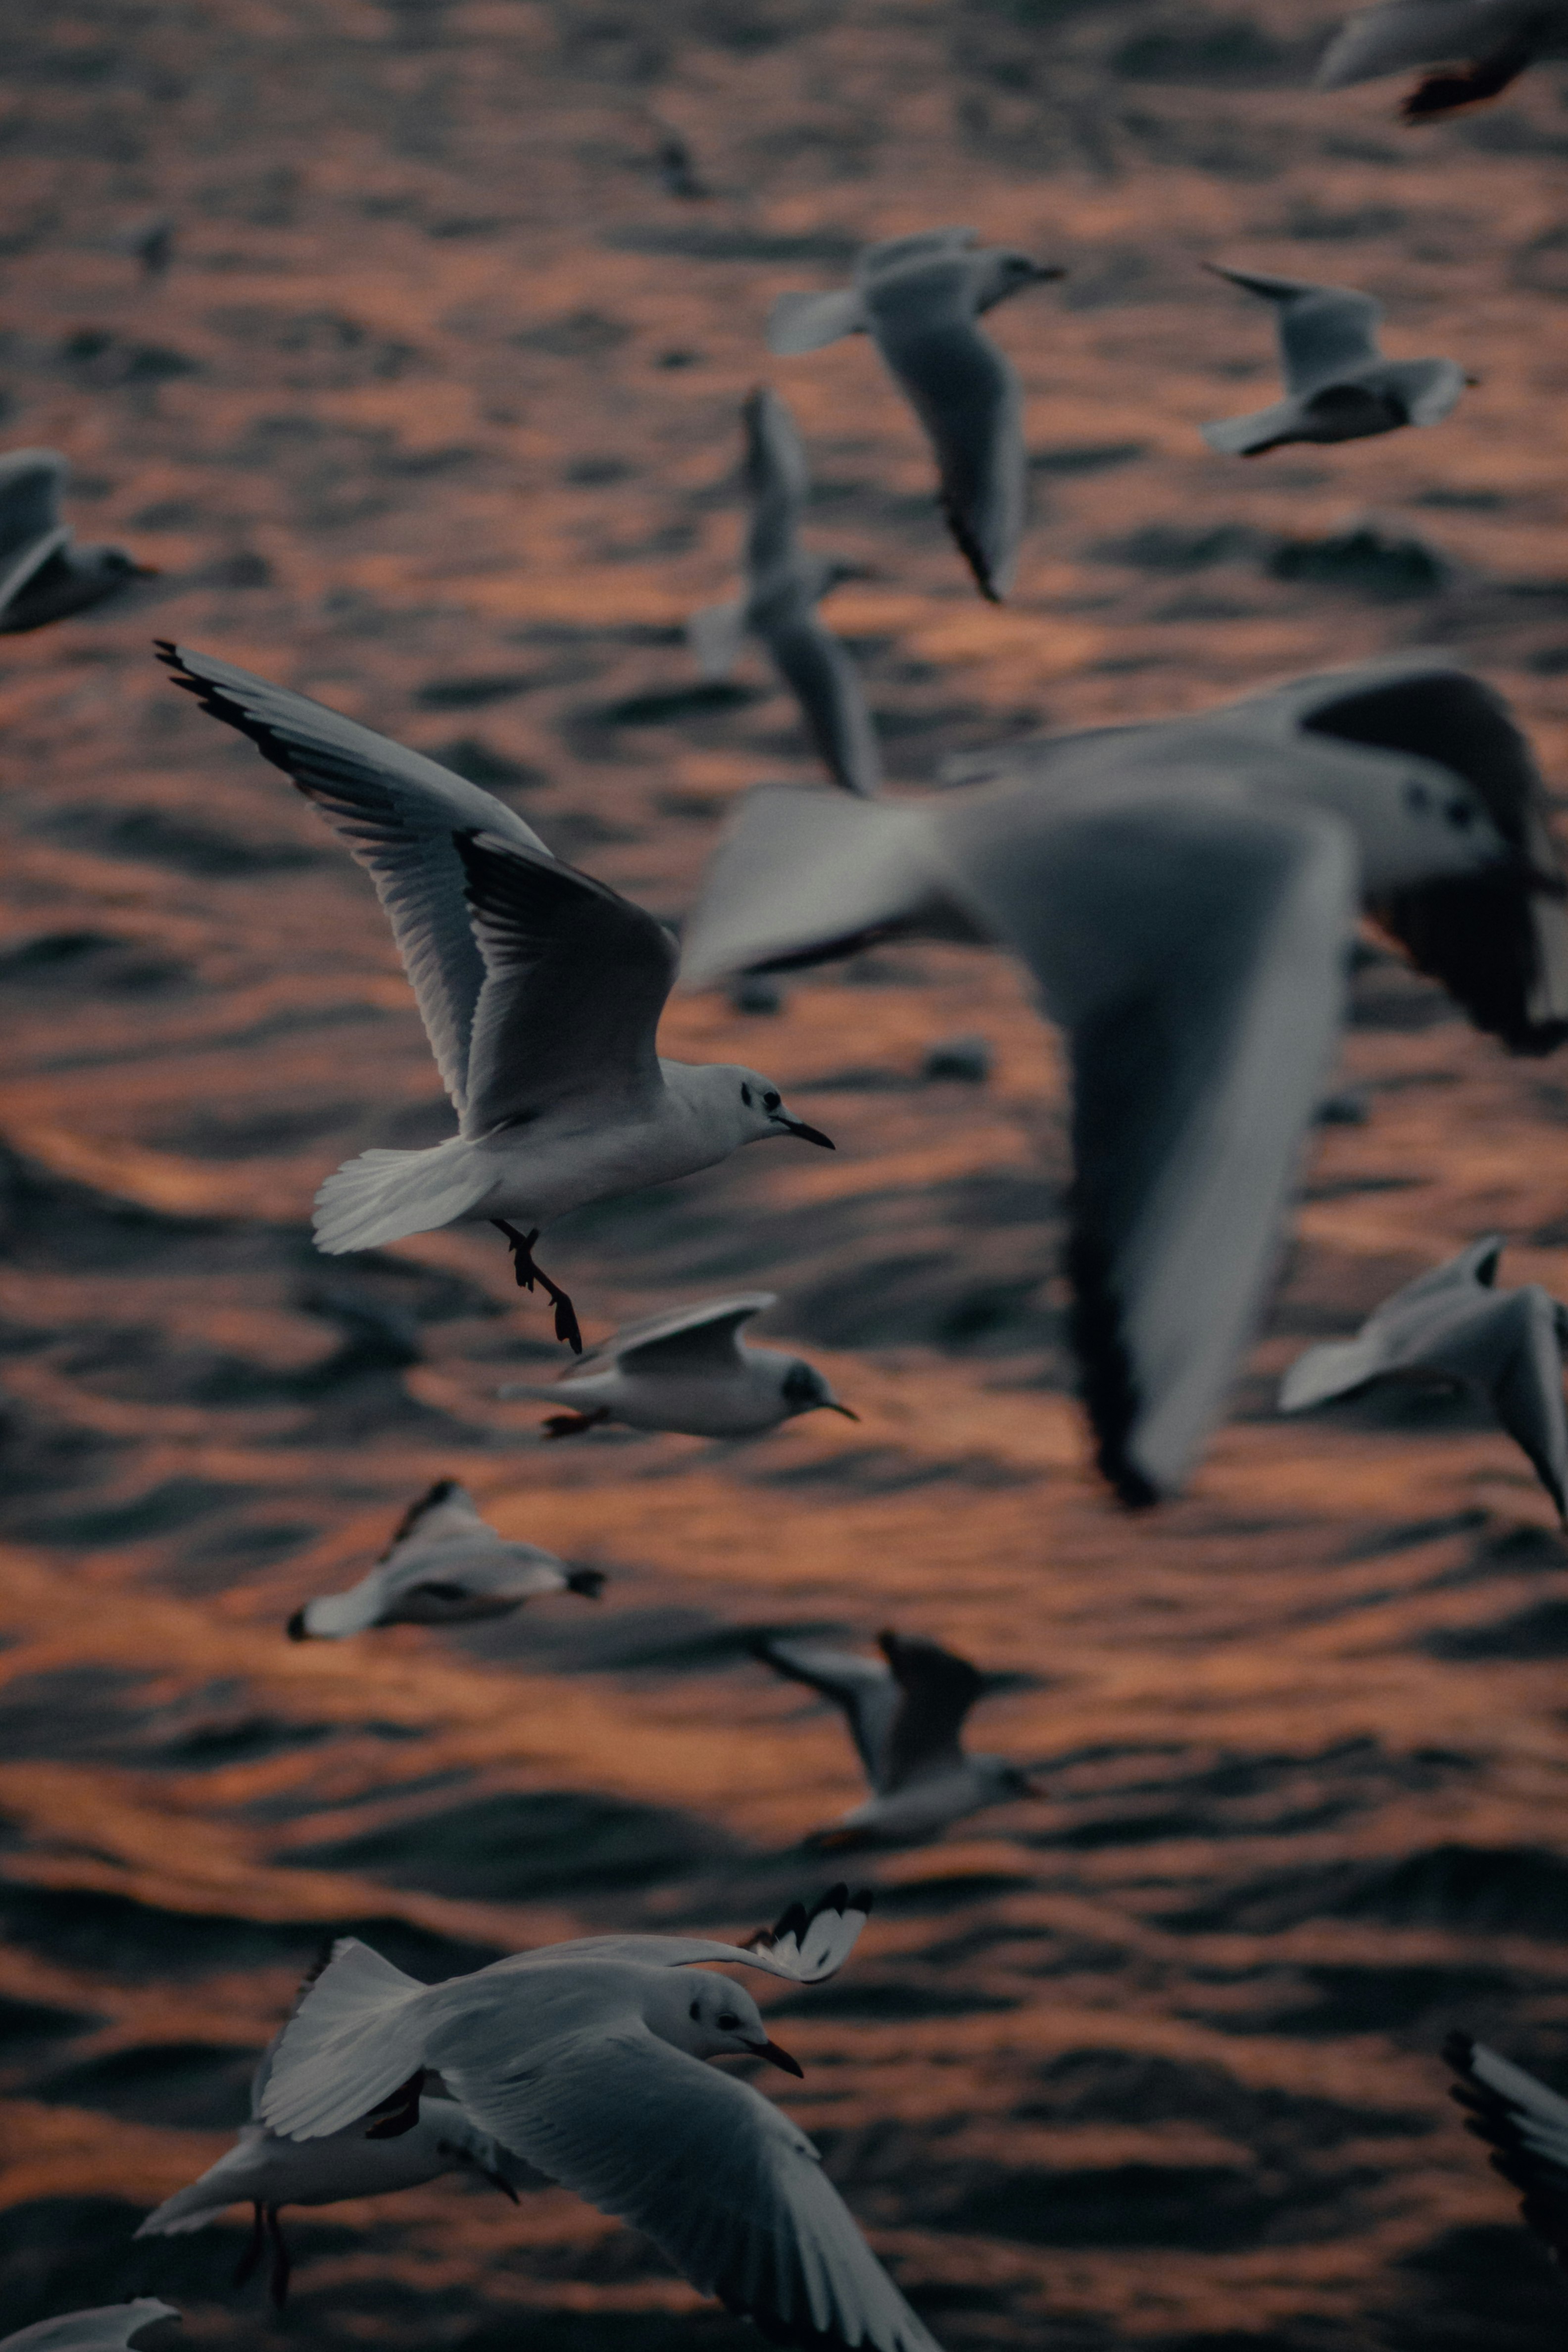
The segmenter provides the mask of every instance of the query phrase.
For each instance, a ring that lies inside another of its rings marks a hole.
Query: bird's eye
[[[733,2030],[737,2028],[740,2021],[737,2016],[727,2011],[721,2014],[717,2021],[721,2030]]]
[[[767,1111],[772,1112],[781,1108],[782,1097],[776,1090],[770,1089],[763,1096],[763,1105]]]
[[[742,1103],[748,1107],[752,1106],[752,1091],[748,1084],[743,1083],[741,1091]]]
[[[1430,804],[1430,795],[1426,786],[1420,782],[1413,782],[1406,784],[1405,798],[1407,806],[1414,812],[1425,812]]]
[[[1445,814],[1451,825],[1458,829],[1467,829],[1473,821],[1474,812],[1468,804],[1459,800],[1449,803]]]
[[[689,2017],[694,2021],[700,2021],[700,2000],[694,1999],[689,2007]]]

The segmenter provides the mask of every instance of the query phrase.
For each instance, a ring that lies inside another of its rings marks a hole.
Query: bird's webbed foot
[[[532,1246],[539,1236],[539,1227],[525,1235],[505,1220],[492,1219],[506,1238],[513,1256],[514,1272],[518,1286],[532,1291],[536,1282],[553,1304],[555,1336],[578,1355],[583,1351],[582,1335],[575,1310],[569,1295],[541,1269],[532,1256]]]
[[[608,1408],[602,1406],[590,1412],[564,1412],[550,1415],[542,1425],[545,1438],[551,1440],[579,1436],[608,1421],[610,1417]]]

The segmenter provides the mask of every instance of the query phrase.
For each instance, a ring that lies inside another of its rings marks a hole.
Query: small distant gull
[[[177,2309],[152,2297],[139,2297],[131,2302],[83,2310],[30,2325],[0,2339],[0,2352],[126,2352],[140,2331],[158,2320],[181,2318]]]
[[[361,1581],[348,1591],[314,1599],[294,1613],[287,1628],[290,1640],[339,1639],[378,1626],[398,1623],[450,1624],[505,1615],[532,1598],[566,1590],[596,1599],[605,1580],[602,1571],[573,1568],[531,1544],[504,1538],[483,1519],[468,1490],[448,1477],[436,1482],[405,1513],[386,1551]]]
[[[1568,1521],[1568,1421],[1563,1394],[1563,1351],[1568,1346],[1568,1310],[1537,1284],[1501,1291],[1493,1287],[1504,1241],[1494,1234],[1384,1300],[1351,1341],[1324,1343],[1307,1350],[1288,1371],[1279,1393],[1279,1410],[1289,1414],[1360,1392],[1375,1382],[1441,1380],[1481,1396],[1531,1463],[1562,1517]]]
[[[779,673],[796,696],[816,749],[837,782],[850,792],[875,793],[880,786],[879,759],[874,731],[856,672],[841,644],[823,626],[815,607],[832,586],[860,575],[859,567],[809,554],[798,544],[798,523],[810,487],[805,453],[787,404],[768,387],[757,387],[742,410],[748,441],[744,478],[753,514],[746,549],[747,593],[742,598],[696,612],[688,625],[689,642],[707,679],[728,677],[748,629],[761,639]]]
[[[1521,2218],[1544,2244],[1558,2265],[1568,2268],[1568,2101],[1487,2046],[1457,2031],[1446,2041],[1443,2056],[1461,2079],[1450,2094],[1468,2112],[1466,2128],[1492,2147],[1491,2165],[1520,2193]]]
[[[499,1390],[500,1398],[563,1402],[577,1409],[552,1414],[542,1425],[548,1438],[570,1437],[611,1422],[639,1429],[727,1439],[760,1434],[797,1415],[825,1408],[855,1421],[858,1416],[835,1396],[826,1378],[802,1358],[745,1345],[742,1328],[750,1318],[776,1304],[776,1294],[755,1293],[700,1302],[631,1325],[589,1351],[554,1384],[510,1383]]]
[[[234,2285],[245,2284],[271,2244],[270,2297],[279,2310],[286,2305],[291,2265],[279,2215],[286,2205],[319,2206],[416,2187],[453,2171],[477,2172],[517,2202],[506,2152],[450,2099],[424,2097],[416,2123],[396,2138],[368,2137],[363,2119],[326,2138],[304,2142],[286,2139],[266,2127],[259,2110],[281,2032],[261,2058],[251,2084],[251,2117],[230,2149],[195,2180],[167,2199],[141,2223],[136,2238],[184,2235],[203,2229],[236,2203],[250,2203],[253,2212],[252,2233],[234,2275]]]
[[[699,174],[689,143],[677,129],[656,116],[648,116],[650,126],[658,137],[654,166],[666,193],[685,201],[703,201],[714,194]]]
[[[70,470],[66,458],[47,449],[23,449],[0,457],[0,634],[23,634],[106,601],[135,579],[156,576],[155,568],[138,563],[121,548],[100,544],[76,545],[72,528],[58,521],[58,504]]]
[[[657,1026],[676,972],[677,945],[655,917],[553,856],[523,820],[482,787],[306,698],[193,649],[159,643],[160,656],[204,709],[248,736],[317,807],[371,874],[406,970],[441,1076],[460,1118],[458,1136],[422,1151],[371,1150],[337,1170],[316,1195],[317,1246],[332,1255],[463,1223],[490,1222],[508,1238],[521,1286],[539,1284],[554,1304],[556,1336],[580,1353],[582,1338],[572,1300],[531,1256],[540,1231],[573,1209],[711,1167],[745,1143],[787,1135],[832,1150],[826,1135],[790,1116],[775,1086],[747,1067],[667,1061],[656,1053]]]
[[[1201,426],[1204,440],[1218,453],[1253,457],[1290,443],[1331,444],[1382,435],[1404,425],[1433,425],[1452,412],[1466,384],[1464,371],[1449,359],[1392,361],[1381,354],[1375,336],[1384,308],[1365,292],[1207,264],[1213,273],[1274,304],[1287,397],[1260,412]]]
[[[300,2139],[320,2138],[374,2111],[390,2132],[413,2122],[426,2069],[438,2072],[450,2096],[517,2157],[647,2234],[691,2284],[752,2317],[773,2341],[873,2347],[873,2352],[932,2352],[933,2340],[873,2258],[805,2136],[753,2088],[703,2063],[715,2056],[759,2055],[795,2075],[799,2065],[773,2041],[751,1995],[730,1979],[704,1972],[706,1964],[737,1962],[798,1984],[820,1983],[842,1965],[863,1926],[869,1898],[838,1886],[809,1913],[797,1906],[744,1947],[672,1936],[608,1936],[521,1954],[433,1987],[422,1986],[362,1943],[346,1938],[284,2032],[262,2107],[271,2127]]]
[[[877,1636],[884,1663],[815,1643],[766,1635],[755,1645],[758,1656],[779,1672],[816,1690],[843,1710],[873,1795],[809,1842],[821,1850],[923,1841],[959,1819],[999,1802],[1039,1793],[1024,1771],[999,1756],[965,1754],[961,1741],[964,1718],[985,1690],[984,1677],[967,1661],[931,1641],[888,1631]]]
[[[1389,0],[1352,17],[1331,44],[1315,77],[1320,88],[1339,89],[1400,71],[1435,66],[1403,100],[1400,112],[1411,123],[1436,119],[1498,95],[1534,61],[1568,56],[1568,0]]]
[[[114,240],[119,248],[141,261],[144,276],[151,278],[160,278],[167,272],[174,259],[175,246],[175,223],[171,215],[162,215],[127,228]]]
[[[938,460],[941,503],[952,535],[985,598],[1001,602],[1012,583],[1025,518],[1026,475],[1021,383],[1010,362],[976,323],[980,315],[1030,284],[1058,278],[1066,273],[1009,248],[976,248],[973,229],[951,227],[884,241],[861,250],[850,289],[826,293],[785,293],[774,304],[768,328],[768,347],[778,355],[804,354],[856,331],[867,331],[928,435]]]
[[[1369,663],[1204,714],[1013,745],[973,765],[977,789],[902,803],[778,785],[754,788],[732,818],[684,935],[688,982],[819,961],[897,932],[1007,944],[1033,971],[1046,1016],[1067,1030],[1072,1055],[1074,1181],[1068,1204],[1071,1330],[1102,1469],[1126,1502],[1144,1505],[1180,1489],[1253,1331],[1300,1152],[1340,1032],[1347,949],[1363,903],[1403,938],[1482,1024],[1531,1051],[1561,1040],[1568,998],[1562,904],[1537,928],[1535,893],[1563,891],[1539,818],[1539,779],[1500,700],[1437,655]]]

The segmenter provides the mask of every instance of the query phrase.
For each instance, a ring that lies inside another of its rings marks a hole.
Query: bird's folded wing
[[[1492,2147],[1494,2168],[1522,2193],[1522,2217],[1563,2263],[1568,2261],[1568,2103],[1528,2073],[1460,2032],[1453,2032],[1445,2044],[1444,2056],[1461,2079],[1451,2094],[1468,2111],[1468,2128]]]
[[[879,1661],[814,1643],[769,1636],[758,1643],[758,1654],[780,1673],[820,1692],[842,1710],[868,1780],[878,1794],[887,1792],[890,1736],[900,1702],[900,1691],[888,1666]]]
[[[1075,1095],[1068,1255],[1075,1338],[1103,1470],[1129,1502],[1148,1502],[1179,1488],[1250,1338],[1279,1242],[1281,1219],[1342,1013],[1344,944],[1353,924],[1356,863],[1349,829],[1329,818],[1204,797],[1210,780],[1195,772],[1186,798],[1180,777],[1163,769],[1148,793],[1131,768],[1115,791],[1051,815],[1022,795],[955,810],[939,827],[951,864],[984,918],[1032,966],[1048,1015],[1070,1032]]]
[[[0,458],[0,566],[7,565],[20,553],[57,531],[58,501],[69,471],[68,461],[56,451],[29,448],[11,452]]]
[[[880,761],[876,737],[859,678],[843,645],[812,614],[805,614],[784,625],[765,630],[769,655],[798,699],[816,750],[836,782],[847,791],[868,797],[877,794],[880,784]]]
[[[0,559],[0,614],[51,560],[60,555],[74,538],[70,527],[60,524]]]
[[[450,2088],[474,2119],[524,2159],[598,2207],[646,2233],[696,2287],[753,2318],[776,2341],[877,2347],[875,2352],[934,2352],[933,2340],[878,2264],[803,2133],[756,2091],[653,2037],[638,2021],[613,2033],[587,2032],[547,2044],[510,2077],[482,2067],[446,2068]]]
[[[762,386],[749,398],[745,410],[747,446],[745,481],[753,511],[747,541],[747,567],[753,583],[789,560],[795,551],[796,522],[811,485],[805,451],[788,404],[767,386]]]
[[[489,1532],[468,1491],[454,1479],[444,1478],[436,1482],[409,1507],[375,1565],[388,1564],[417,1537],[421,1547],[452,1538]]]
[[[663,1086],[655,1043],[659,1016],[674,978],[678,952],[672,937],[654,917],[596,880],[539,850],[484,833],[458,839],[469,915],[487,977],[474,1013],[463,1132],[480,1136],[504,1121],[523,1121],[568,1104],[603,1101],[625,1111],[656,1100]]]
[[[892,1726],[888,1752],[888,1787],[893,1790],[932,1770],[962,1761],[961,1735],[965,1717],[984,1690],[984,1678],[973,1664],[929,1641],[888,1632],[879,1636],[879,1645],[901,1693],[901,1702]]]
[[[937,457],[941,502],[948,525],[985,597],[995,602],[1007,594],[1025,519],[1027,467],[1022,434],[1023,392],[1016,371],[1004,352],[970,319],[955,317],[933,326],[917,316],[902,318],[890,302],[875,321],[879,348],[924,425]]]
[[[626,1328],[574,1370],[581,1370],[592,1362],[614,1361],[637,1372],[712,1374],[735,1370],[742,1328],[752,1318],[776,1303],[776,1293],[753,1293],[697,1303]]]
[[[866,1923],[871,1905],[871,1895],[838,1885],[808,1909],[794,1903],[771,1927],[757,1930],[743,1945],[709,1939],[637,1935],[601,1937],[545,1948],[511,1965],[552,1964],[564,1958],[635,1961],[647,1966],[669,1968],[724,1962],[742,1965],[796,1982],[816,1984],[836,1974],[849,1956]]]
[[[0,2339],[0,2352],[123,2352],[138,2333],[156,2320],[180,2318],[177,2309],[152,2297],[139,2297],[131,2302],[85,2310],[37,2323]]]
[[[470,1034],[485,971],[464,900],[463,871],[453,840],[458,831],[481,829],[544,858],[550,855],[532,830],[494,796],[429,760],[306,698],[187,647],[161,644],[160,654],[180,685],[195,695],[205,709],[243,733],[311,800],[372,877],[389,921],[445,1086],[460,1114],[465,1110]]]
[[[1528,11],[1512,5],[1512,0],[1392,0],[1392,5],[1369,9],[1352,17],[1335,37],[1320,64],[1315,79],[1321,88],[1337,89],[1426,64],[1476,59],[1488,56],[1514,39]]]

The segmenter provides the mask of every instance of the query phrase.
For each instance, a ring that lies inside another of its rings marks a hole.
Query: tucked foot
[[[532,1256],[532,1245],[539,1236],[538,1227],[525,1236],[508,1222],[494,1218],[493,1222],[505,1236],[512,1252],[515,1276],[519,1286],[531,1291],[537,1282],[553,1304],[555,1336],[579,1355],[583,1350],[582,1334],[574,1306],[569,1295],[539,1268]]]
[[[1445,69],[1427,75],[1402,102],[1400,112],[1407,122],[1428,121],[1489,100],[1511,84],[1530,60],[1510,51],[1480,60],[1465,69]]]
[[[610,1417],[608,1408],[603,1406],[591,1412],[564,1412],[549,1416],[542,1425],[546,1439],[559,1439],[578,1436],[608,1421]]]
[[[254,2201],[252,2228],[249,2239],[233,2275],[232,2284],[237,2288],[247,2282],[259,2263],[266,2242],[266,2209],[260,2201]]]

